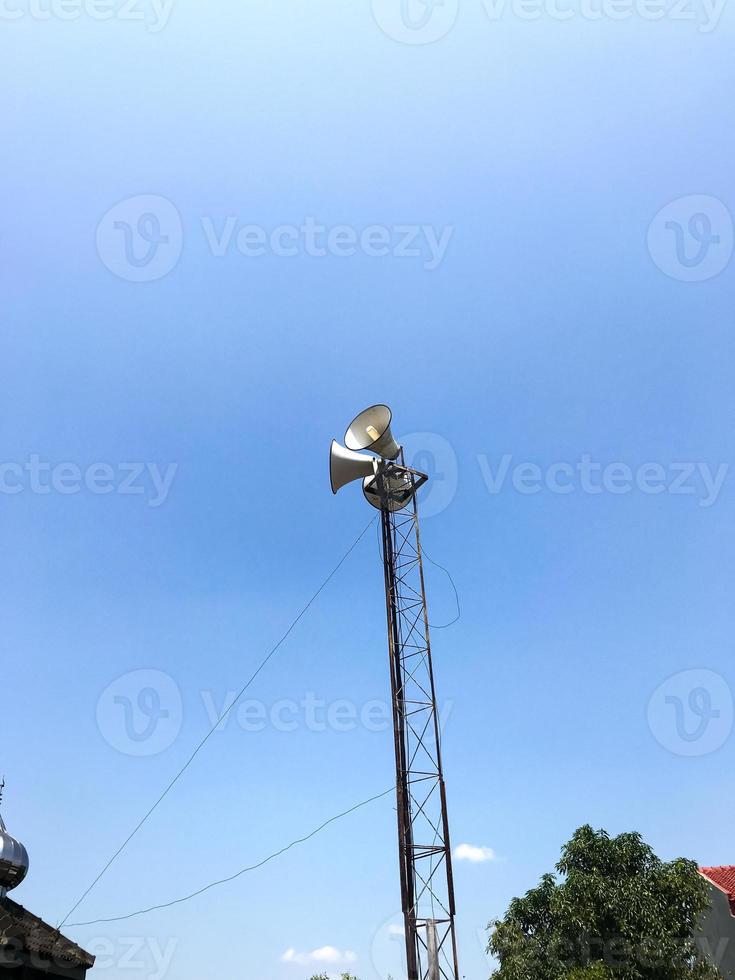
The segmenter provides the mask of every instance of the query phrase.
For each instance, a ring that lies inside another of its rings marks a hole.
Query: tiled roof
[[[700,868],[700,873],[713,884],[726,894],[729,900],[732,914],[735,916],[735,866],[722,866],[718,867],[710,867]]]
[[[1,897],[0,902],[0,948],[19,941],[26,952],[39,954],[62,964],[73,967],[91,968],[95,958],[38,917],[7,897]]]

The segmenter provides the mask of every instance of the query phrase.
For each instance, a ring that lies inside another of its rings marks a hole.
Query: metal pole
[[[440,974],[438,944],[437,929],[436,922],[432,920],[427,920],[426,924],[427,936],[428,970],[428,980],[440,980]]]

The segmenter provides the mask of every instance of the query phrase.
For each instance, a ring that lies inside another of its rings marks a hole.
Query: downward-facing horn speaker
[[[385,504],[388,510],[393,512],[400,511],[408,505],[414,492],[414,488],[409,474],[402,469],[397,472],[388,472],[383,478],[385,482]],[[363,481],[363,492],[366,499],[373,507],[380,509],[382,504],[377,480],[366,476]]]

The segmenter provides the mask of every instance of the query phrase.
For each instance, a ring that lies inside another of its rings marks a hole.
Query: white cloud
[[[391,936],[396,936],[405,937],[405,930],[404,926],[391,924],[388,928],[388,934]]]
[[[341,951],[334,947],[328,945],[307,953],[299,952],[290,947],[281,957],[283,962],[301,965],[316,964],[339,965],[349,965],[357,962],[357,955],[349,950]]]
[[[477,846],[465,843],[457,846],[454,851],[454,856],[457,861],[468,861],[474,863],[482,863],[497,860],[495,852],[491,848],[487,847]]]

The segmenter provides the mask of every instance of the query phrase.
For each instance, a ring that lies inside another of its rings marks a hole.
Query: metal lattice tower
[[[380,503],[395,740],[400,874],[405,931],[408,980],[459,980],[455,926],[455,907],[451,848],[441,750],[441,740],[433,671],[416,496],[416,489],[427,477],[406,468],[401,453],[401,466],[390,465],[375,477]],[[403,483],[403,497],[409,480],[410,502],[404,509],[393,509],[396,485]]]
[[[391,433],[392,412],[387,405],[377,403],[355,417],[345,433],[345,446],[333,440],[330,449],[330,482],[333,494],[354,481],[361,480],[365,499],[380,511],[394,722],[399,856],[408,980],[459,980],[455,923],[455,906],[450,837],[442,764],[440,730],[433,672],[416,494],[429,476],[406,466],[403,452]]]

